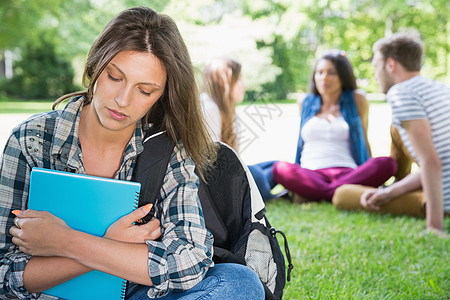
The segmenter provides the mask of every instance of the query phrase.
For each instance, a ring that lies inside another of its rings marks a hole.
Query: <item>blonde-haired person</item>
[[[203,70],[205,81],[204,90],[200,97],[202,104],[203,113],[208,130],[213,140],[223,142],[231,146],[237,151],[239,150],[239,137],[236,132],[237,124],[235,124],[236,118],[236,108],[237,104],[243,101],[245,94],[245,86],[242,77],[242,67],[241,63],[233,59],[225,57],[219,57],[212,60],[206,64]],[[272,166],[275,161],[268,161],[257,164],[248,166],[257,185],[263,200],[268,200],[283,194],[283,193],[275,195],[270,192],[276,184],[272,176]]]
[[[5,298],[36,299],[50,299],[40,292],[95,269],[129,280],[126,299],[177,299],[187,297],[209,299],[233,298],[240,299],[259,299],[264,297],[264,291],[258,276],[244,265],[222,264],[212,267],[213,236],[206,228],[198,197],[198,178],[193,170],[205,171],[216,157],[216,147],[212,142],[203,123],[194,73],[188,51],[176,25],[171,18],[146,7],[137,7],[122,11],[108,23],[93,45],[88,56],[83,79],[86,90],[61,97],[55,104],[70,98],[65,108],[33,116],[14,129],[4,149],[0,170],[0,250],[0,294]],[[168,166],[154,218],[144,225],[133,225],[150,211],[145,205],[112,224],[102,238],[75,231],[51,213],[26,209],[31,168],[40,167],[130,181],[136,164],[136,158],[143,149],[143,133],[149,126],[167,132],[176,144]]]
[[[384,188],[375,189],[364,186],[343,186],[336,191],[336,199],[333,199],[337,206],[344,209],[365,209],[371,211],[389,212],[398,214],[421,215],[426,215],[427,229],[439,231],[443,231],[443,219],[445,213],[450,214],[450,155],[450,117],[450,88],[442,83],[423,77],[420,73],[424,48],[423,44],[419,37],[411,33],[396,33],[389,37],[382,38],[373,45],[374,56],[372,62],[375,69],[375,77],[380,87],[392,109],[392,123],[397,128],[402,141],[409,154],[419,166],[418,170]]]

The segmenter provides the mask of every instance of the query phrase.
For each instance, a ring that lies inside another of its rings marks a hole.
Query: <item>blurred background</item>
[[[450,0],[341,0],[337,1],[323,0],[160,0],[150,1],[123,0],[0,0],[0,101],[28,99],[40,99],[53,100],[65,93],[81,89],[81,77],[86,55],[94,40],[106,23],[121,10],[134,6],[145,5],[167,14],[175,20],[187,44],[194,64],[199,71],[210,58],[217,56],[230,56],[243,63],[243,74],[247,89],[245,102],[264,100],[283,101],[297,98],[298,93],[306,92],[315,58],[323,50],[332,48],[345,50],[354,67],[359,87],[369,93],[369,99],[382,100],[375,82],[371,65],[372,44],[385,34],[413,28],[419,31],[426,46],[423,75],[448,83],[450,79]]]

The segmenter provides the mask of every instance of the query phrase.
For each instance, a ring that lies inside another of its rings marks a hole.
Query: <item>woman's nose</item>
[[[125,89],[122,93],[118,94],[114,99],[117,104],[121,107],[125,107],[129,105],[131,101],[131,91]]]

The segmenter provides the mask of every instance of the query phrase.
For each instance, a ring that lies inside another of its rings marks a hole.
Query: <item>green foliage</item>
[[[284,299],[448,299],[450,295],[450,267],[448,263],[450,259],[450,246],[448,234],[450,230],[450,218],[445,218],[446,237],[441,237],[424,231],[426,220],[407,217],[338,211],[329,203],[296,205],[280,198],[267,203],[267,215],[273,226],[287,235],[294,266],[291,276],[291,282],[287,283]],[[278,239],[282,246],[282,239]]]
[[[121,2],[125,2],[125,7],[147,6],[148,6],[155,10],[159,12],[162,12],[166,6],[167,7],[170,3],[172,1],[164,0],[153,0],[150,2],[147,0],[125,0]]]
[[[25,44],[39,41],[39,35],[43,28],[53,28],[57,26],[57,17],[60,13],[61,5],[70,1],[52,0],[42,0],[38,1],[22,0],[2,0],[0,3],[0,24],[1,28],[0,43],[0,49],[13,49],[17,47],[24,47]]]
[[[231,56],[243,62],[244,79],[247,84],[249,99],[264,98],[285,98],[289,92],[306,91],[316,57],[325,49],[338,48],[346,51],[349,59],[352,63],[361,88],[369,92],[378,92],[378,87],[373,77],[371,62],[373,43],[386,34],[409,28],[416,28],[421,34],[426,46],[423,74],[434,79],[450,82],[450,2],[446,0],[382,0],[378,1],[364,0],[276,0],[182,0],[178,1],[164,0],[116,0],[104,1],[82,0],[1,0],[0,5],[0,51],[7,49],[18,55],[26,51],[28,45],[39,44],[42,33],[47,33],[47,41],[55,45],[55,52],[71,59],[75,69],[77,81],[81,80],[82,64],[91,45],[106,23],[121,10],[134,6],[149,6],[174,18],[187,43],[195,64],[200,67],[212,56]]]
[[[359,83],[360,87],[370,92],[377,92],[378,88],[373,76],[373,69],[370,64],[372,55],[371,47],[375,41],[387,34],[410,28],[417,29],[421,34],[426,46],[426,58],[424,64],[424,74],[432,78],[445,81],[449,79],[450,36],[449,29],[450,2],[446,0],[417,0],[413,1],[395,0],[372,1],[366,0],[308,0],[304,1],[288,0],[273,1],[269,0],[243,0],[243,12],[255,19],[267,18],[273,21],[276,25],[273,37],[279,40],[281,34],[284,46],[279,43],[269,43],[265,45],[273,49],[273,63],[283,68],[283,73],[276,78],[276,83],[264,85],[275,94],[279,94],[278,89],[283,89],[287,92],[299,90],[306,90],[309,77],[303,75],[310,72],[315,59],[323,50],[337,48],[345,50],[354,67],[355,75],[360,79]],[[281,65],[277,63],[279,57],[283,57],[284,63]]]
[[[56,98],[64,94],[75,90],[73,83],[74,72],[70,62],[66,59],[56,53],[54,45],[43,36],[39,44],[34,43],[24,48],[21,59],[16,64],[14,70],[15,75],[5,86],[6,93],[11,96],[17,96],[28,99],[34,98],[41,99]]]
[[[290,65],[289,49],[286,46],[286,44],[282,36],[275,36],[273,42],[264,46],[273,47],[273,64],[277,66],[283,71],[276,77],[274,82],[270,82],[263,85],[263,90],[272,92],[268,93],[270,98],[282,99],[286,98],[288,90],[294,85],[293,70],[291,70]]]

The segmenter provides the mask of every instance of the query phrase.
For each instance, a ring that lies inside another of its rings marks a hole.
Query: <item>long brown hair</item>
[[[342,90],[348,91],[352,91],[357,89],[357,85],[355,76],[353,70],[353,68],[344,51],[340,50],[329,50],[324,52],[320,58],[316,62],[310,83],[310,91],[316,95],[320,94],[317,88],[315,80],[315,74],[317,66],[320,60],[324,59],[330,61],[334,66],[337,72],[340,81],[342,86]]]
[[[227,58],[218,58],[213,60],[205,66],[203,72],[207,82],[207,88],[213,100],[219,108],[221,116],[221,141],[229,145],[237,150],[238,146],[236,133],[234,127],[236,101],[232,97],[232,92],[235,85],[238,81],[241,73],[241,64],[233,59]]]
[[[83,85],[87,90],[64,95],[55,101],[53,108],[65,99],[79,95],[84,96],[85,104],[91,103],[95,84],[101,73],[111,60],[120,52],[128,50],[153,54],[160,60],[167,73],[167,81],[165,89],[161,97],[151,108],[143,119],[143,123],[151,123],[161,130],[165,130],[170,137],[175,142],[181,139],[188,154],[192,158],[200,172],[206,169],[216,157],[216,146],[211,140],[203,122],[198,89],[195,79],[193,66],[186,46],[175,23],[169,16],[161,14],[147,7],[136,7],[122,11],[108,23],[94,43],[89,52],[83,75]]]

